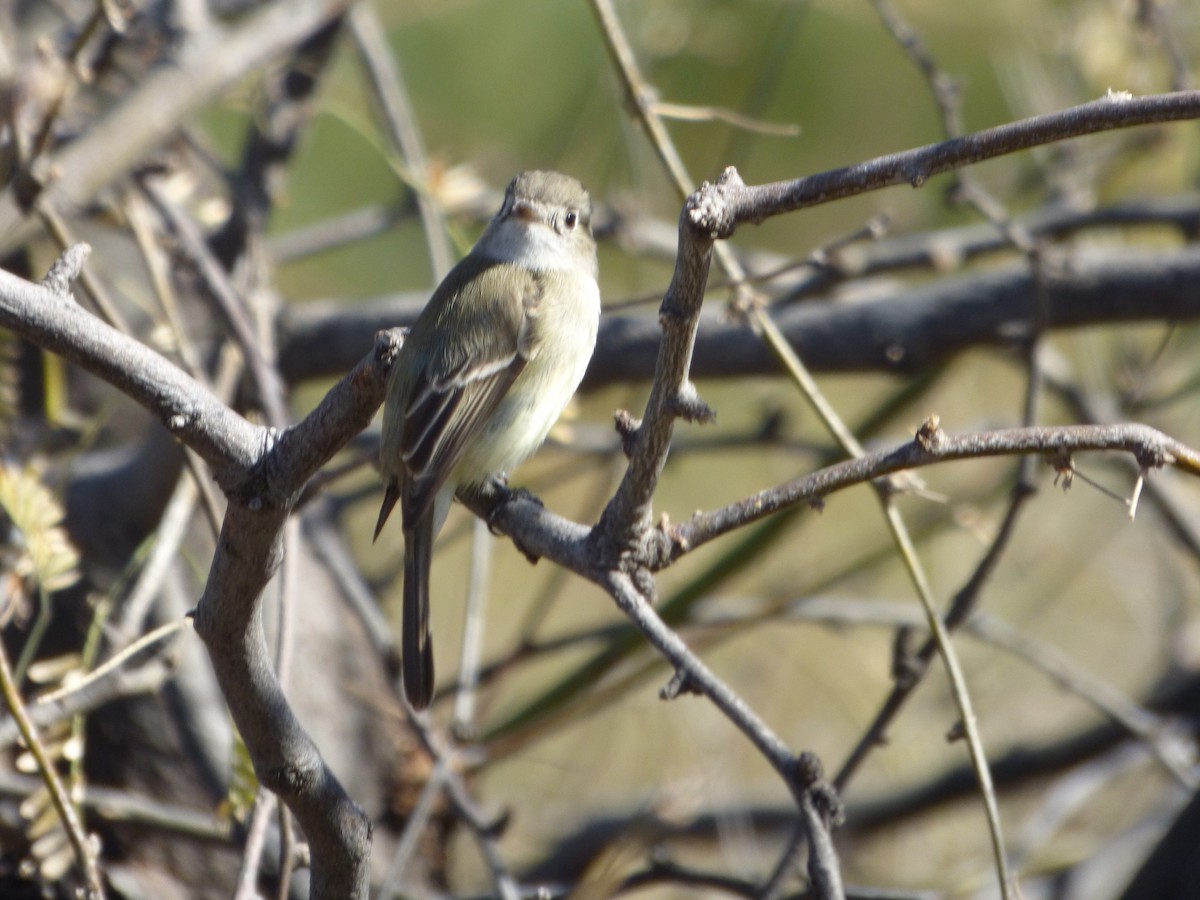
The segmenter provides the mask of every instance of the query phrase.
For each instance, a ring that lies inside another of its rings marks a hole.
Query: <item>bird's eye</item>
[[[567,228],[573,230],[576,226],[578,222],[578,213],[574,210],[569,210],[564,217],[564,221]]]

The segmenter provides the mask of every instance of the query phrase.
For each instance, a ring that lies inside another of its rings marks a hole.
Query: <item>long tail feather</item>
[[[434,672],[433,651],[429,630],[429,584],[433,539],[433,523],[429,515],[421,517],[412,530],[405,530],[405,542],[402,629],[402,670],[405,693],[411,705],[418,710],[428,707],[432,698],[434,686]]]

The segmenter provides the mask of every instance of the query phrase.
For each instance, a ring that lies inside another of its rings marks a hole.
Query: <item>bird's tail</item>
[[[405,693],[411,705],[418,710],[428,707],[432,698],[434,683],[433,651],[429,630],[429,584],[433,539],[432,521],[419,521],[414,529],[404,531],[404,567],[402,633],[402,670]]]
[[[394,483],[391,483],[386,486],[384,498],[381,507],[374,532],[373,541],[377,540],[387,520],[399,499],[400,495],[398,486]]]

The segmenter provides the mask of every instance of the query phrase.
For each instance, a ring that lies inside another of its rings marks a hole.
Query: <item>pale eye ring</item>
[[[564,222],[566,227],[573,230],[577,226],[578,220],[578,213],[574,210],[568,210],[564,218]]]

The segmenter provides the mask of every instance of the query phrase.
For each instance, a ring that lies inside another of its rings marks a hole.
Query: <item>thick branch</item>
[[[679,231],[680,236],[675,271],[659,312],[663,334],[650,395],[642,422],[625,435],[629,458],[629,467],[613,498],[606,508],[594,533],[595,540],[623,547],[637,541],[650,521],[653,494],[667,457],[675,421],[685,394],[689,394],[689,371],[713,250],[713,239],[706,224],[711,212],[709,194],[698,191],[688,199],[680,216]]]
[[[226,514],[213,563],[195,617],[197,631],[207,646],[223,694],[254,763],[255,772],[262,784],[279,795],[296,817],[312,846],[312,894],[313,898],[367,897],[371,824],[363,810],[348,796],[293,713],[276,678],[262,626],[261,593],[281,562],[281,532],[288,513],[277,510],[253,510],[232,503]]]
[[[1020,262],[972,274],[938,280],[847,303],[836,298],[774,307],[772,317],[812,372],[923,372],[959,353],[978,346],[1004,345],[1021,338],[1032,313],[1030,272],[1027,263]],[[1200,247],[1191,245],[1168,251],[1121,248],[1072,250],[1066,266],[1047,266],[1044,275],[1048,328],[1061,328],[1138,321],[1190,321],[1200,318]],[[361,349],[379,329],[412,323],[427,298],[422,292],[349,305],[342,300],[284,308],[279,319],[280,364],[286,380],[293,383],[343,372],[361,357]],[[663,331],[655,315],[605,315],[602,320],[597,346],[584,383],[585,391],[629,381],[648,381],[654,374]],[[693,378],[730,378],[781,373],[778,360],[746,325],[715,313],[700,316],[690,373]],[[883,250],[885,269],[927,260],[937,245],[937,236],[926,235]]]
[[[100,321],[78,305],[69,293],[58,293],[0,270],[0,325],[108,381],[159,419],[172,434],[199,454],[213,468],[219,479],[252,464],[263,450],[264,430],[251,424],[224,405],[215,395],[156,352]]]
[[[100,322],[77,306],[67,292],[70,277],[48,279],[54,290],[0,272],[0,324],[98,374],[159,416],[177,436],[223,473],[222,483],[230,500],[205,589],[194,616],[198,633],[206,643],[219,683],[262,783],[277,793],[295,814],[312,847],[313,898],[366,897],[369,872],[370,825],[364,812],[349,798],[290,709],[277,680],[261,622],[261,594],[281,563],[281,533],[296,497],[309,477],[368,423],[384,397],[386,375],[397,346],[396,334],[381,334],[374,351],[336,385],[300,424],[283,432],[252,426],[186,374],[152,351]]]

